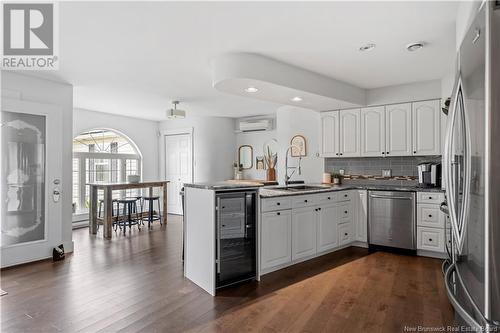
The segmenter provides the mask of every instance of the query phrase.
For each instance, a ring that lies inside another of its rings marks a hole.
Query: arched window
[[[141,155],[135,144],[129,139],[116,131],[107,129],[95,129],[82,133],[73,139],[73,213],[83,213],[88,211],[89,199],[89,187],[85,184],[96,182],[121,182],[126,181],[128,175],[141,175]],[[129,196],[136,195],[130,190],[125,191],[113,191],[113,197]]]

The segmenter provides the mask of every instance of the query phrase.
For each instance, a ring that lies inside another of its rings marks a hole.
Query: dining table
[[[169,181],[165,180],[159,180],[155,181],[131,182],[96,182],[85,184],[90,187],[89,220],[89,234],[97,234],[98,224],[103,224],[103,237],[107,239],[112,239],[113,213],[113,191],[119,190],[140,189],[149,189],[149,196],[154,196],[154,188],[161,188],[162,198],[163,196],[162,207],[162,215],[163,223],[167,223],[167,188]],[[103,215],[102,217],[98,215],[98,193],[101,189],[103,192]]]

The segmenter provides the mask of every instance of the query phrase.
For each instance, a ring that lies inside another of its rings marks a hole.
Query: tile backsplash
[[[392,176],[417,176],[417,165],[422,162],[441,162],[441,156],[406,156],[402,157],[366,157],[344,158],[325,158],[325,163],[324,168],[325,172],[337,172],[341,169],[344,169],[346,175],[365,175],[382,176],[382,169],[391,169],[392,173]]]

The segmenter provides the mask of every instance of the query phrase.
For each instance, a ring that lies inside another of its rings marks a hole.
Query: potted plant
[[[340,185],[344,177],[345,176],[339,173],[333,172],[331,175],[333,182],[333,184],[338,185]]]
[[[276,172],[275,168],[277,163],[277,153],[273,153],[269,147],[267,147],[267,149],[264,153],[264,157],[267,165],[267,169],[266,176],[267,181],[275,181],[276,179]]]

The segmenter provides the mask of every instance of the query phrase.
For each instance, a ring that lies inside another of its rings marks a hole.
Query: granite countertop
[[[222,181],[218,182],[210,182],[188,183],[184,184],[185,187],[213,190],[226,190],[246,188],[258,188],[264,186],[263,184],[255,182],[247,182],[243,181],[239,182],[233,181]]]
[[[445,192],[440,188],[424,188],[413,185],[382,185],[360,184],[331,185],[324,184],[306,184],[308,185],[322,187],[316,189],[304,190],[293,192],[282,190],[278,188],[266,187],[259,190],[260,197],[265,198],[285,196],[291,196],[309,194],[338,191],[360,189],[364,190],[395,191],[404,191],[427,192]]]

